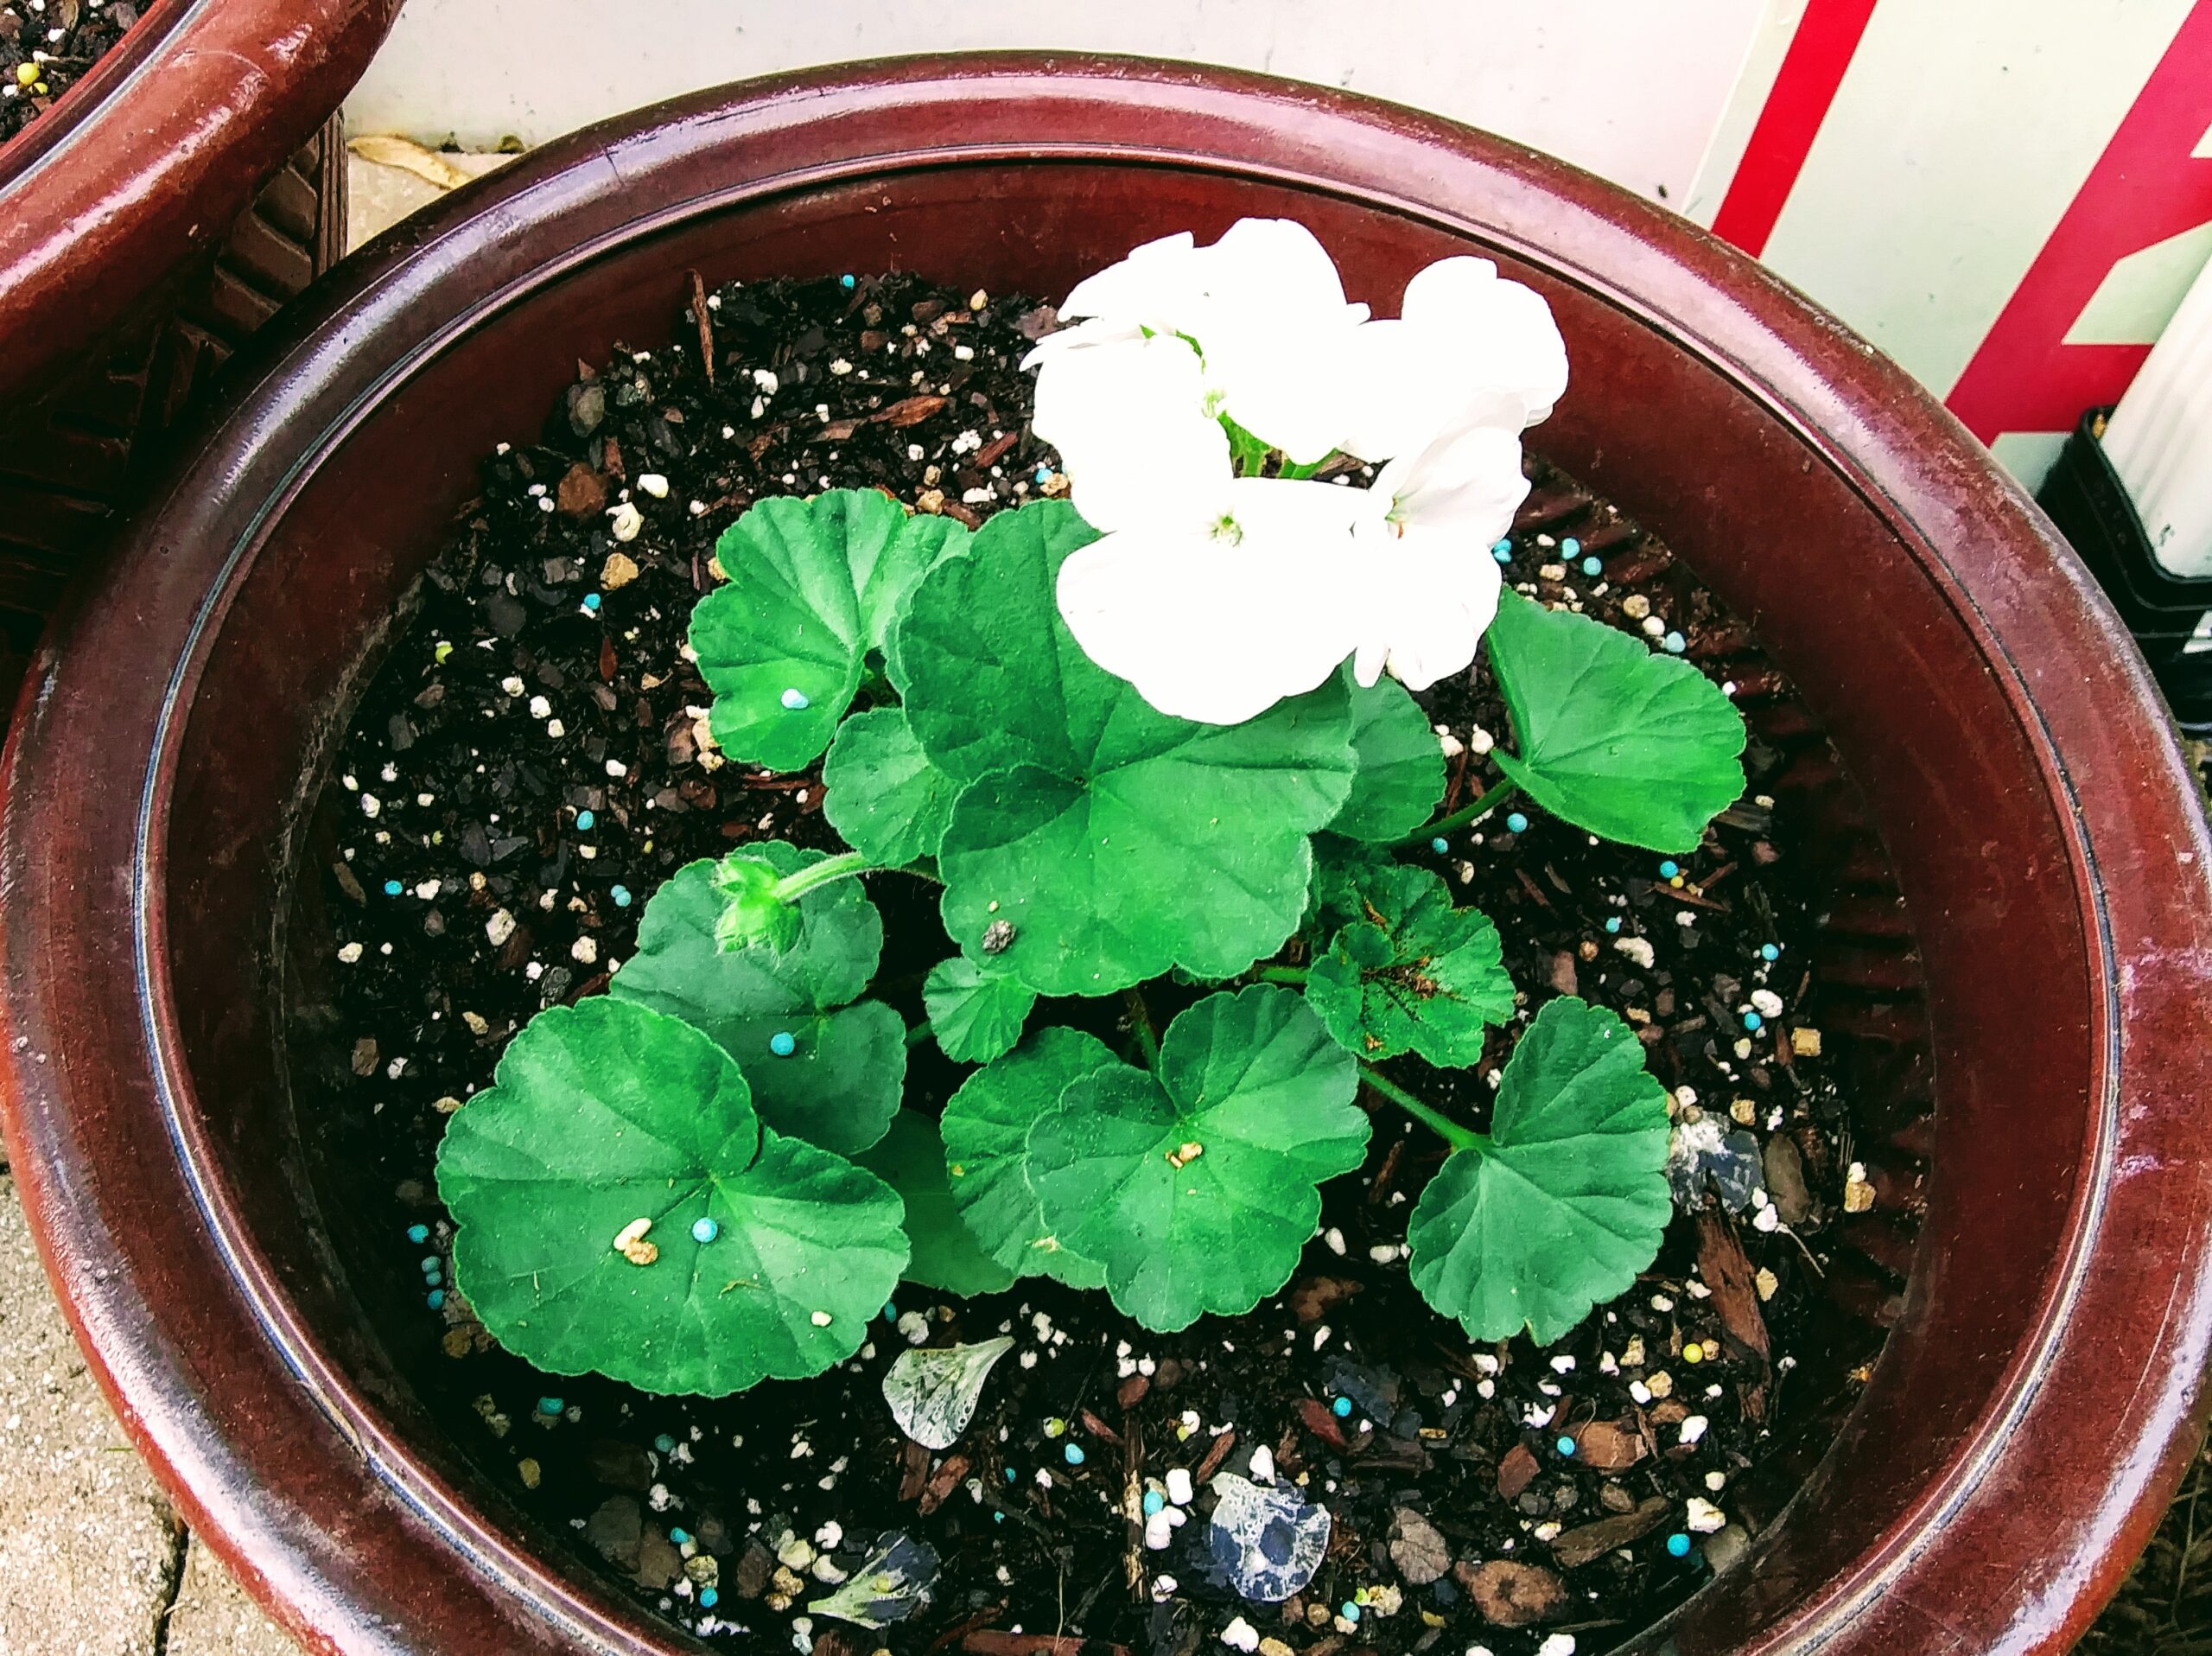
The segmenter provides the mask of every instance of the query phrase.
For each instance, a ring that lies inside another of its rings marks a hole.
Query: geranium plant
[[[1593,620],[1504,591],[1491,549],[1525,494],[1519,438],[1565,391],[1566,353],[1543,301],[1478,258],[1446,258],[1415,277],[1395,321],[1347,303],[1328,255],[1295,223],[1247,220],[1210,246],[1170,237],[1077,285],[1037,352],[1036,430],[1058,448],[1073,492],[964,525],[860,490],[759,501],[721,538],[721,585],[696,607],[690,634],[727,759],[779,772],[821,766],[836,855],[772,841],[683,868],[656,893],[607,996],[543,1014],[514,1037],[491,1088],[454,1117],[439,1157],[460,1289],[501,1341],[553,1372],[601,1371],[658,1391],[716,1393],[817,1372],[852,1353],[901,1275],[958,1294],[995,1291],[1029,1274],[1106,1292],[1128,1315],[1160,1330],[1249,1309],[1287,1282],[1319,1223],[1322,1184],[1361,1166],[1377,1100],[1423,1121],[1448,1147],[1407,1231],[1414,1283],[1474,1338],[1558,1337],[1650,1263],[1669,1212],[1667,1099],[1618,1017],[1566,996],[1527,1016],[1491,920],[1398,852],[1497,809],[1510,793],[1595,835],[1683,853],[1742,790],[1743,722],[1697,670]],[[1414,692],[1469,668],[1483,640],[1512,726],[1496,788],[1442,818],[1443,755]],[[920,1027],[874,997],[884,927],[863,876],[935,888],[946,952],[923,984]],[[1511,1039],[1483,1131],[1376,1064],[1469,1070]],[[971,1070],[936,1116],[905,1098],[909,1043],[927,1038]]]

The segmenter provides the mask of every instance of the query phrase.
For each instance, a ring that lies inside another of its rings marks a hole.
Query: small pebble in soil
[[[1777,946],[1770,942],[1761,946],[1759,953],[1762,959],[1770,963],[1777,960],[1781,951]]]
[[[1516,835],[1525,832],[1529,826],[1529,818],[1522,812],[1515,812],[1508,814],[1506,820],[1506,826],[1509,831]]]
[[[429,1226],[419,1223],[409,1226],[406,1234],[407,1239],[411,1243],[419,1245],[427,1241],[429,1235]]]

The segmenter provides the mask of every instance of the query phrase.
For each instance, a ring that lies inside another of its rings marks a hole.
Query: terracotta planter
[[[1838,840],[1827,1015],[1879,1055],[1858,1083],[1897,1133],[1867,1152],[1906,1199],[1929,1152],[1923,1229],[1902,1292],[1887,1290],[1870,1239],[1866,1300],[1896,1326],[1870,1382],[1751,1560],[1715,1582],[1637,1649],[1980,1652],[2060,1649],[2082,1627],[2149,1532],[2190,1447],[2212,1321],[2212,907],[2205,826],[2138,657],[2071,554],[1959,429],[1897,370],[1745,260],[1662,213],[1559,164],[1444,122],[1306,87],[1133,61],[1007,58],[904,61],[761,83],[694,99],[575,137],[450,200],[411,237],[370,251],[264,350],[218,426],[43,651],[9,748],[0,873],[8,1137],[55,1281],[122,1415],[192,1517],[289,1625],[334,1651],[650,1651],[683,1645],[520,1521],[434,1432],[363,1318],[317,1205],[334,1179],[291,1109],[274,1030],[296,816],[365,666],[492,443],[536,429],[580,358],[666,334],[688,267],[715,280],[908,265],[953,282],[1051,294],[1148,234],[1294,213],[1331,244],[1357,293],[1387,308],[1421,262],[1471,245],[1546,291],[1568,338],[1576,379],[1540,447],[1662,535],[1741,615],[1826,725],[1872,812],[1908,909],[1867,899],[1887,876],[1878,845]],[[1934,1124],[1912,1124],[1923,1034],[1934,1057]]]
[[[0,441],[10,456],[0,474],[0,693],[11,694],[36,631],[72,572],[148,472],[148,439],[170,424],[210,370],[344,251],[345,158],[334,111],[362,72],[397,12],[399,0],[149,0],[139,24],[0,153]]]

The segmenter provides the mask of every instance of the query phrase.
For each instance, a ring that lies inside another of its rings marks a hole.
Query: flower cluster
[[[1362,685],[1387,671],[1414,690],[1467,667],[1497,606],[1501,576],[1489,551],[1525,494],[1520,433],[1549,413],[1567,383],[1566,348],[1545,300],[1479,258],[1452,256],[1427,266],[1408,283],[1398,319],[1376,319],[1346,298],[1335,264],[1311,232],[1294,220],[1245,219],[1203,248],[1186,232],[1149,243],[1074,287],[1060,310],[1073,324],[1042,340],[1027,360],[1038,372],[1033,429],[1060,450],[1076,507],[1102,537],[1066,560],[1057,585],[1060,613],[1086,653],[1164,712],[1205,723],[1238,723],[1320,684],[1349,656]],[[1338,456],[1381,467],[1370,487],[1314,477]]]

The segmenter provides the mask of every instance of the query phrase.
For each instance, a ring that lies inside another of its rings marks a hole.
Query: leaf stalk
[[[829,857],[779,880],[772,891],[777,901],[785,903],[795,903],[807,893],[842,878],[854,877],[868,871],[872,866],[866,857],[855,850]]]
[[[1367,1065],[1360,1065],[1360,1075],[1366,1085],[1407,1111],[1444,1139],[1454,1152],[1468,1150],[1479,1150],[1486,1141],[1485,1136],[1461,1126]]]
[[[1403,845],[1425,844],[1433,838],[1446,835],[1477,820],[1507,802],[1519,792],[1519,784],[1508,779],[1485,792],[1471,803],[1419,829],[1398,843]]]

